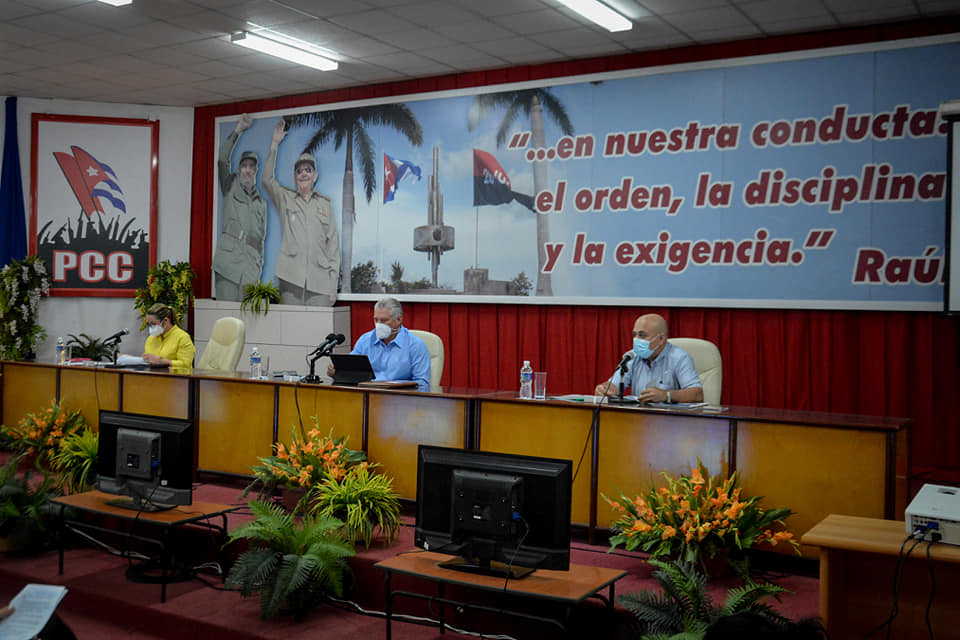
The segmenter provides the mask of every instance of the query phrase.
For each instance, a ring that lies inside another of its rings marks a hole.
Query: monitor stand
[[[536,570],[528,567],[510,566],[500,562],[480,559],[472,560],[461,557],[457,557],[447,561],[438,563],[438,567],[469,573],[490,576],[500,578],[506,578],[514,580],[524,578]]]
[[[173,509],[175,505],[167,505],[159,504],[143,500],[138,497],[131,497],[129,498],[120,498],[112,500],[106,502],[107,505],[119,508],[124,509],[147,513],[154,513]]]

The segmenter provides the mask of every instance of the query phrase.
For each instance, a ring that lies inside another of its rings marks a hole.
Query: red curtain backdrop
[[[933,313],[909,313],[679,308],[661,309],[584,306],[418,303],[405,305],[405,325],[431,331],[442,337],[447,351],[443,385],[495,389],[516,389],[522,360],[530,360],[535,370],[548,371],[548,393],[587,392],[610,372],[630,342],[629,331],[637,314],[656,311],[667,318],[672,336],[703,338],[717,343],[723,357],[723,400],[725,404],[908,417],[912,419],[913,471],[933,471],[933,478],[960,479],[960,421],[956,388],[960,381],[958,320]],[[198,276],[194,293],[209,298],[215,153],[213,146],[215,117],[339,102],[635,68],[880,41],[960,31],[960,20],[952,18],[754,40],[445,76],[263,100],[197,108],[195,116],[190,257]],[[372,326],[372,306],[370,302],[350,303],[354,341]]]

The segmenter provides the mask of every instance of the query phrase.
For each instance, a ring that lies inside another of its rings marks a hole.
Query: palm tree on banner
[[[505,112],[497,130],[497,147],[501,148],[507,140],[512,127],[521,113],[529,118],[532,135],[532,148],[546,148],[543,114],[545,110],[564,135],[572,135],[574,130],[565,107],[546,87],[487,94],[476,95],[468,123],[468,130],[473,131],[481,118],[490,110],[503,108]],[[549,241],[549,220],[546,214],[536,214],[537,228],[537,244],[538,266],[536,296],[552,296],[551,275],[543,272],[546,259],[544,244]],[[547,164],[543,161],[533,162],[534,190],[534,197],[547,187]]]
[[[352,108],[284,116],[289,128],[300,126],[317,126],[316,131],[304,148],[304,153],[313,153],[320,146],[333,140],[335,150],[345,147],[345,165],[342,192],[341,223],[341,292],[351,293],[352,246],[355,217],[354,170],[354,152],[359,163],[366,200],[370,202],[376,189],[376,160],[374,154],[374,144],[367,130],[370,126],[384,126],[393,128],[409,140],[413,146],[422,145],[423,131],[418,119],[404,103]]]

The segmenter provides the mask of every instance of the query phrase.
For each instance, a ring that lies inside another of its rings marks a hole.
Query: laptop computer
[[[343,385],[354,386],[362,382],[373,380],[375,376],[367,355],[339,354],[332,354],[330,357],[335,370],[333,384],[338,385]]]

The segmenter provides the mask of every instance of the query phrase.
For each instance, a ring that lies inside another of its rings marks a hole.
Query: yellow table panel
[[[885,432],[848,430],[802,425],[741,422],[738,427],[737,446],[737,467],[745,496],[765,496],[762,504],[768,507],[787,507],[795,512],[786,522],[789,529],[800,536],[831,513],[853,516],[874,517],[882,516],[884,512],[886,465]]]
[[[486,401],[482,404],[479,446],[480,450],[573,460],[574,473],[591,426],[592,412],[587,408],[550,406],[533,402],[524,403]],[[572,523],[589,524],[590,492],[590,481],[592,457],[591,447],[589,443],[579,472],[572,488]]]
[[[463,448],[465,444],[465,414],[466,400],[457,399],[371,392],[369,398],[368,457],[373,462],[379,463],[383,471],[394,478],[394,489],[401,498],[416,499],[417,461],[418,444]]]
[[[125,374],[123,381],[123,411],[126,412],[184,419],[188,418],[190,379],[170,376],[143,374]]]
[[[35,412],[47,408],[56,397],[56,379],[57,369],[53,367],[42,367],[4,363],[3,368],[3,423],[9,425],[17,424],[28,412]]]
[[[729,422],[725,419],[697,418],[626,411],[603,410],[601,414],[598,491],[612,498],[622,494],[633,497],[663,483],[660,471],[666,471],[675,477],[682,474],[688,475],[699,458],[713,475],[728,471]],[[598,527],[608,527],[616,518],[608,504],[599,497],[598,502]]]
[[[89,425],[96,430],[99,425],[99,410],[117,411],[119,406],[119,382],[120,376],[117,372],[91,369],[92,368],[63,368],[61,374],[60,403],[71,410],[80,410]]]
[[[198,468],[205,471],[215,471],[251,475],[251,467],[257,463],[257,458],[270,456],[273,434],[274,385],[264,384],[237,383],[199,380],[199,439]]]
[[[313,428],[313,416],[318,417],[318,428],[325,435],[331,431],[335,437],[347,436],[347,446],[352,449],[362,449],[363,403],[364,394],[359,392],[332,390],[326,387],[312,386],[284,386],[280,387],[278,422],[278,440],[286,445],[290,444],[292,426],[299,430],[301,418],[304,429],[308,431]]]

